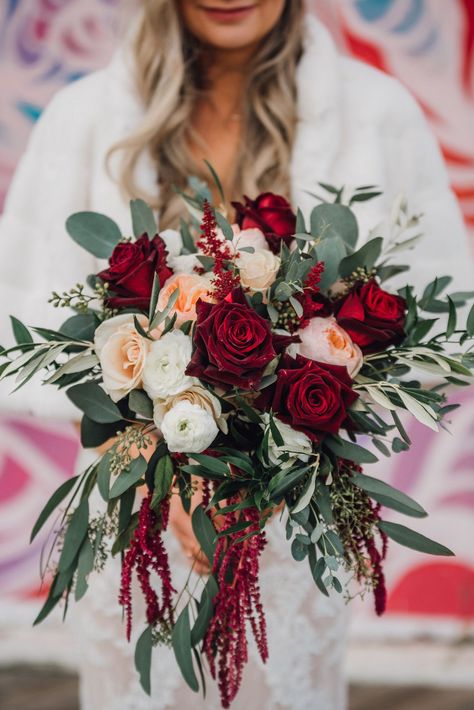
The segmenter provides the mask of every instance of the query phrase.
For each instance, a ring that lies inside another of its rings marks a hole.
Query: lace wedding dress
[[[291,558],[290,547],[285,538],[284,522],[275,519],[267,528],[268,543],[261,557],[261,587],[268,628],[269,661],[263,665],[252,642],[240,692],[231,707],[235,710],[345,710],[346,694],[342,665],[348,616],[344,602],[340,595],[334,594],[328,599],[316,589],[306,562],[296,562]],[[136,639],[144,627],[144,608],[138,587],[134,591],[133,639],[128,643],[125,636],[125,623],[117,600],[120,577],[120,559],[110,559],[103,572],[91,574],[88,593],[74,608],[72,616],[79,648],[81,685],[80,690],[82,710],[217,710],[221,707],[217,687],[208,673],[206,698],[192,692],[182,679],[171,649],[161,646],[153,649],[151,679],[151,698],[141,688],[134,665],[134,650]],[[166,541],[175,587],[180,590],[189,572],[189,564],[172,533],[167,532]]]

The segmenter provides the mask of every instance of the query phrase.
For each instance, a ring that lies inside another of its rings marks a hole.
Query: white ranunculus
[[[222,408],[219,400],[208,390],[200,385],[195,385],[179,394],[162,400],[157,398],[154,403],[154,420],[156,425],[160,430],[164,415],[180,401],[186,401],[199,406],[210,414],[216,422],[218,426],[224,433],[228,432],[227,422],[225,418],[222,414]]]
[[[280,258],[267,249],[256,249],[254,253],[241,252],[236,262],[239,269],[240,277],[242,285],[254,292],[264,292],[272,285],[275,280],[280,267]]]
[[[270,431],[268,446],[268,452],[271,463],[275,465],[280,465],[284,468],[291,467],[296,460],[307,462],[313,449],[311,441],[307,435],[294,429],[289,425],[279,420],[274,420],[283,440],[283,446],[277,446]],[[284,453],[289,453],[289,460],[283,463],[280,458]],[[265,413],[262,418],[266,426],[269,422],[269,414]]]
[[[122,314],[106,320],[97,327],[94,337],[94,347],[102,369],[104,389],[115,403],[127,395],[130,391],[141,387],[143,374],[151,343],[140,335],[136,329],[133,314]],[[148,322],[145,316],[137,316],[141,326],[146,327]]]
[[[168,255],[171,258],[179,256],[183,246],[183,243],[181,235],[179,231],[171,229],[166,229],[166,230],[159,232],[160,237],[162,238],[165,244]],[[168,261],[169,264],[169,258]]]
[[[177,402],[164,416],[160,428],[170,452],[195,453],[200,453],[211,445],[219,431],[213,416],[204,408],[187,400]]]
[[[196,379],[186,375],[185,371],[191,359],[192,351],[192,339],[179,330],[173,330],[151,344],[146,364],[143,371],[143,387],[152,400],[159,398],[163,399],[177,394],[187,389],[196,383]]]

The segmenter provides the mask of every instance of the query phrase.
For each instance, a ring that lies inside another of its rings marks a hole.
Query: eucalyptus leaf
[[[189,607],[187,604],[184,608],[178,618],[172,631],[172,644],[176,659],[184,679],[188,685],[194,692],[198,692],[199,686],[194,670],[191,650],[192,646],[191,641],[191,634],[189,616]]]
[[[94,340],[94,334],[100,322],[95,313],[79,313],[67,319],[60,327],[60,332],[67,337],[72,337],[79,340],[83,340],[91,342]]]
[[[72,214],[66,221],[66,228],[69,234],[76,243],[98,258],[107,259],[111,256],[113,250],[120,240],[122,236],[121,232],[117,224],[107,216],[99,213],[87,211]]]
[[[147,463],[144,457],[141,455],[134,459],[133,459],[128,469],[119,474],[112,486],[109,495],[110,499],[116,498],[120,496],[132,486],[139,482],[144,475],[147,467]]]
[[[378,526],[382,532],[399,544],[414,550],[429,554],[443,556],[454,556],[454,553],[446,547],[400,524],[386,521],[379,521]]]
[[[30,543],[32,542],[47,520],[72,489],[80,476],[75,476],[68,479],[62,483],[49,499],[38,517],[33,527],[30,537]]]
[[[356,444],[335,436],[328,436],[324,441],[325,446],[338,456],[353,461],[358,464],[367,463],[374,463],[378,461],[378,458],[370,451]]]
[[[92,572],[94,564],[94,551],[92,545],[88,536],[86,536],[80,550],[77,568],[77,575],[74,596],[75,600],[78,601],[84,596],[88,588],[87,579],[88,575]]]
[[[199,543],[211,566],[212,567],[214,560],[214,556],[216,548],[216,536],[217,534],[213,524],[200,504],[195,509],[192,516],[192,523],[193,531]]]
[[[116,422],[122,419],[122,415],[116,404],[110,398],[100,386],[95,383],[89,382],[76,385],[68,389],[66,393],[70,400],[85,414],[94,422],[102,423],[111,423]]]
[[[136,645],[134,657],[135,666],[140,676],[140,683],[144,691],[149,695],[151,694],[151,663],[153,639],[152,638],[152,626],[148,626],[141,635],[138,640]]]
[[[174,473],[173,463],[171,457],[167,454],[159,459],[156,465],[154,473],[154,486],[151,507],[154,508],[169,494],[172,484]]]
[[[10,319],[14,337],[17,344],[28,344],[33,343],[33,339],[27,327],[19,320],[15,316],[10,316]]]
[[[201,596],[199,611],[195,622],[191,632],[191,643],[193,647],[202,641],[206,633],[209,624],[212,618],[214,610],[213,601],[219,590],[219,588],[214,576],[210,575]]]
[[[87,533],[89,513],[89,505],[88,500],[85,496],[81,501],[73,513],[71,517],[65,534],[62,552],[58,565],[58,572],[65,571],[73,562],[80,548]]]
[[[130,201],[133,231],[136,238],[141,237],[145,232],[150,240],[157,234],[157,224],[152,209],[146,202],[141,199],[135,199]]]
[[[135,413],[147,419],[153,420],[153,402],[143,390],[132,390],[129,395],[128,404],[130,409]]]
[[[422,518],[427,516],[426,512],[418,503],[401,491],[378,479],[361,473],[354,473],[351,480],[357,486],[362,489],[372,498],[381,504],[405,514],[414,517]]]

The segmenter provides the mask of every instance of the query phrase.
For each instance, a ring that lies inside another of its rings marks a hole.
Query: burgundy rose
[[[275,253],[279,253],[281,240],[289,245],[293,238],[296,228],[296,217],[289,203],[284,197],[268,192],[258,196],[256,201],[244,196],[245,204],[236,202],[232,203],[236,210],[236,220],[241,229],[258,228],[263,232],[271,249]]]
[[[225,387],[236,386],[241,388],[252,389],[258,387],[267,364],[276,356],[270,324],[249,306],[240,288],[231,293],[232,298],[216,304],[211,304],[199,301],[197,305],[197,322],[194,336],[195,352],[185,373],[212,384]]]
[[[277,382],[265,390],[255,403],[260,409],[271,409],[283,421],[291,425],[294,429],[304,432],[313,440],[319,440],[327,433],[336,434],[347,419],[347,410],[358,397],[351,387],[352,382],[345,367],[316,362],[298,355],[294,359],[285,353],[281,359],[277,373]]]
[[[144,310],[148,309],[152,290],[154,275],[157,274],[161,287],[173,273],[166,261],[167,253],[164,241],[157,235],[150,239],[144,234],[134,242],[121,242],[114,249],[109,261],[109,267],[98,274],[98,277],[109,284],[111,296],[106,301],[111,308],[138,308]]]
[[[371,352],[382,350],[390,345],[400,343],[404,336],[406,301],[402,297],[384,291],[377,283],[375,279],[371,279],[367,283],[358,285],[346,296],[337,303],[335,309],[336,318],[341,326],[348,332],[352,339],[364,352]]]

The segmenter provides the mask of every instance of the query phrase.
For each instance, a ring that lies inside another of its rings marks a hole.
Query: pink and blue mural
[[[438,138],[469,228],[474,228],[474,16],[474,0],[314,0],[307,4],[326,22],[342,50],[400,78],[420,102]],[[452,413],[451,434],[436,437],[415,422],[409,432],[416,443],[411,451],[380,463],[386,478],[421,501],[432,514],[420,529],[438,539],[440,528],[449,532],[442,539],[458,553],[455,561],[429,560],[399,548],[391,553],[388,567],[390,586],[389,611],[385,625],[402,617],[411,621],[413,630],[426,619],[437,622],[431,628],[456,619],[461,629],[474,620],[474,553],[469,542],[474,534],[474,396],[466,390],[461,396],[464,407]],[[114,50],[121,21],[119,0],[3,0],[0,10],[0,68],[3,86],[0,95],[0,205],[32,126],[46,103],[59,87],[106,63]],[[40,544],[28,548],[29,528],[50,491],[73,472],[78,449],[75,431],[69,424],[47,423],[10,416],[2,402],[3,414],[0,420],[0,599],[20,602],[30,600],[38,593],[37,580]],[[367,620],[370,614],[368,606],[360,609],[361,618]]]

